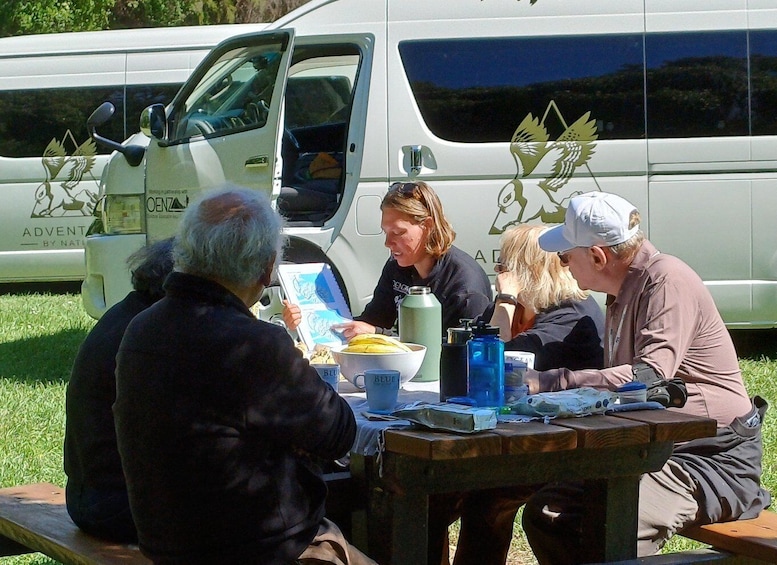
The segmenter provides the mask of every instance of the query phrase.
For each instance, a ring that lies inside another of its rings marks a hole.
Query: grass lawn
[[[64,434],[64,393],[73,359],[79,345],[95,322],[86,315],[77,294],[0,294],[0,487],[44,481],[65,485],[65,477],[62,467],[62,446]],[[748,391],[773,401],[777,396],[777,333],[770,330],[758,332],[734,332],[735,339]],[[776,412],[769,412],[764,428],[765,448],[763,481],[770,491],[777,492]],[[535,563],[521,530],[517,528],[508,564]],[[38,554],[0,559],[1,565],[49,565],[57,563]],[[682,538],[670,542],[669,550],[674,551],[699,546]]]

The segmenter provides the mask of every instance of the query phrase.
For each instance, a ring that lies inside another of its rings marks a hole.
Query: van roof
[[[222,40],[235,35],[246,33],[261,31],[267,27],[267,23],[255,23],[251,24],[233,24],[147,28],[28,35],[0,38],[0,59],[9,58],[50,55],[64,55],[76,53],[137,52],[164,51],[184,49],[209,49]]]

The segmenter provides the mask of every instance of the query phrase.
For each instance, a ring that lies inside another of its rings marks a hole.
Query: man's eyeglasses
[[[507,266],[503,263],[501,257],[499,257],[496,262],[494,266],[494,271],[497,273],[501,273],[506,272],[509,270]]]
[[[563,266],[564,266],[568,265],[569,261],[570,250],[566,250],[568,251],[561,252],[557,252],[557,255],[562,265]]]

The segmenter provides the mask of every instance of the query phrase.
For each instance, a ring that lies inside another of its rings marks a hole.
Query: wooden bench
[[[151,561],[141,554],[137,546],[112,543],[91,536],[83,532],[73,523],[66,510],[64,489],[48,482],[0,489],[0,557],[36,552],[42,553],[67,565],[151,565]],[[325,477],[329,490],[327,505],[327,516],[338,524],[348,538],[351,528],[350,515],[357,500],[364,500],[358,496],[349,472],[326,473]]]
[[[760,565],[777,563],[777,513],[766,510],[754,519],[712,524],[688,528],[682,532],[682,536],[712,546],[709,548],[683,551],[609,563],[608,565],[680,565],[702,563],[718,565]]]
[[[716,549],[728,552],[736,556],[767,563],[777,563],[777,513],[765,509],[758,517],[753,519],[711,524],[689,528],[682,532],[683,536],[709,545]]]
[[[142,555],[136,546],[111,543],[90,536],[81,531],[71,520],[66,510],[64,489],[48,482],[0,489],[0,556],[16,555],[33,552],[39,552],[67,565],[96,565],[100,564],[133,565],[150,565],[151,561]]]

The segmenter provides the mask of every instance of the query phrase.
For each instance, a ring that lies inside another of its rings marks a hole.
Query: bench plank
[[[688,528],[680,532],[683,536],[735,554],[749,557],[771,563],[777,563],[777,513],[765,510],[755,519],[718,523]]]
[[[598,565],[682,565],[699,564],[703,563],[709,565],[756,565],[751,561],[743,561],[742,558],[725,553],[710,549],[699,549],[667,554],[660,554],[628,560],[609,562],[605,564],[595,564]],[[760,564],[764,563],[759,561]]]
[[[116,544],[95,538],[84,533],[72,522],[66,511],[64,489],[48,482],[0,489],[0,535],[33,551],[37,551],[68,565],[150,565],[151,561],[142,555],[137,546]],[[9,551],[16,550],[13,554],[20,554],[20,548],[14,544],[5,542],[0,545]]]

